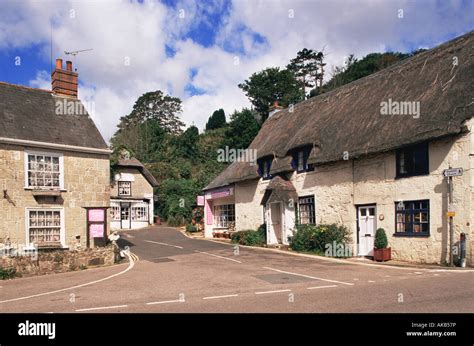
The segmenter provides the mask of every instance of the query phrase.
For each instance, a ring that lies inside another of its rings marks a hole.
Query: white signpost
[[[447,178],[448,184],[448,203],[449,209],[447,215],[449,218],[449,224],[450,242],[449,261],[452,267],[454,263],[453,258],[454,234],[454,227],[453,218],[455,214],[451,207],[453,202],[453,181],[452,177],[458,176],[462,176],[463,172],[463,168],[451,168],[445,169],[442,173],[445,178]]]

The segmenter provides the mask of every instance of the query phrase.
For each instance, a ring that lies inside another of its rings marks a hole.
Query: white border
[[[43,151],[39,151],[24,149],[24,175],[25,189],[37,189],[33,186],[30,187],[28,183],[28,155],[41,155],[58,157],[59,159],[60,180],[59,183],[60,184],[59,189],[64,191],[64,157],[63,153]]]
[[[65,211],[64,207],[25,207],[25,235],[26,237],[25,242],[28,246],[31,245],[29,239],[29,211],[59,211],[60,213],[61,224],[60,231],[60,242],[62,247],[66,249],[65,236]]]

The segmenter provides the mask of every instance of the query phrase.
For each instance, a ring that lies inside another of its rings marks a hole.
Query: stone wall
[[[6,256],[0,257],[0,268],[6,269],[9,268],[14,268],[18,276],[27,276],[48,274],[80,270],[98,266],[108,266],[114,264],[114,250],[113,246],[107,246],[90,249],[76,250],[71,251],[59,250],[48,252],[40,252],[33,256],[16,256],[8,257]]]
[[[72,247],[78,244],[86,246],[86,211],[83,207],[108,207],[110,195],[110,177],[109,154],[95,154],[30,148],[14,145],[0,144],[0,185],[2,189],[0,199],[0,238],[9,237],[12,244],[27,244],[26,216],[27,208],[57,208],[62,210],[64,215],[63,238],[63,246]],[[33,191],[25,188],[25,150],[43,152],[62,153],[64,158],[64,188],[58,197],[43,197],[33,196]],[[3,190],[7,190],[7,199],[3,195]]]

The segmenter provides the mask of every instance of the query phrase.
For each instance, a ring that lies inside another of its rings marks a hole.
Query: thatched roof
[[[294,186],[290,181],[286,180],[279,176],[274,176],[271,180],[266,188],[264,195],[261,201],[261,205],[265,205],[269,202],[276,201],[287,201],[290,199],[296,200],[298,196],[297,195],[296,190]]]
[[[157,181],[148,169],[137,159],[133,157],[129,159],[119,159],[118,162],[117,167],[134,168],[138,169],[145,178],[150,184],[153,187],[159,186]]]
[[[471,32],[435,48],[416,55],[369,76],[360,79],[326,93],[296,104],[292,113],[287,108],[275,114],[266,121],[249,148],[257,149],[258,159],[273,154],[272,174],[290,170],[288,153],[292,149],[307,145],[314,146],[308,162],[315,165],[342,160],[346,150],[351,160],[367,154],[387,151],[419,142],[457,134],[464,131],[464,122],[474,116],[474,103],[472,98],[474,75],[474,31]],[[204,189],[209,189],[248,179],[258,178],[256,167],[242,162],[237,162],[232,164]],[[419,102],[420,110],[420,118],[415,118],[411,115],[381,115],[381,103],[389,100],[401,102]],[[453,64],[456,57],[458,65]]]

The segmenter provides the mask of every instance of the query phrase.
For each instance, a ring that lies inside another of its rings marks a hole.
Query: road
[[[0,281],[0,312],[35,312],[39,313],[80,312],[317,312],[474,312],[474,272],[444,271],[428,269],[396,268],[330,261],[324,259],[302,257],[264,249],[240,247],[198,239],[190,239],[175,229],[164,227],[151,227],[146,229],[122,232],[122,245],[129,245],[135,261],[114,266],[67,273]]]

